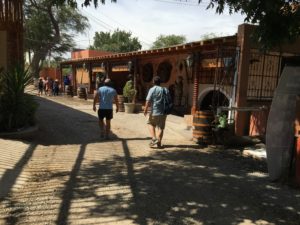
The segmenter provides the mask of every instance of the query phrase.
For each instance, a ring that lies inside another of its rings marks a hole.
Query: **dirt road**
[[[25,141],[16,141],[0,139],[1,152],[0,165],[0,224],[26,224],[30,225],[53,224],[164,224],[176,225],[183,224],[300,224],[300,191],[284,185],[268,182],[265,162],[243,157],[238,149],[201,149],[182,135],[180,124],[175,124],[181,119],[169,117],[164,142],[165,148],[161,150],[148,148],[149,139],[143,114],[116,113],[112,124],[114,136],[112,140],[100,141],[96,115],[92,110],[91,102],[60,97],[37,98],[40,105],[37,116],[40,128],[39,132],[33,139]]]

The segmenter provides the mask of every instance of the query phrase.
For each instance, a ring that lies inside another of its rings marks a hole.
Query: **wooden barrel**
[[[66,85],[65,87],[65,91],[68,97],[69,96],[73,96],[73,87],[70,85]]]
[[[212,131],[212,123],[214,120],[214,115],[212,111],[196,111],[194,115],[193,116],[193,140],[197,142],[197,143],[210,144],[212,143],[212,136],[213,138]]]
[[[122,95],[118,95],[118,102],[119,108],[119,112],[125,112],[124,103],[124,96]]]
[[[87,99],[87,95],[86,90],[84,87],[80,87],[78,93],[78,97],[82,99]]]

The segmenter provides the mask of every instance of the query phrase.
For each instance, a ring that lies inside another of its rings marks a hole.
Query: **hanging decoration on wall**
[[[187,83],[191,83],[191,82],[193,78],[193,74],[194,58],[194,54],[190,54],[192,55],[188,55],[186,59],[184,61],[184,65],[186,73]]]

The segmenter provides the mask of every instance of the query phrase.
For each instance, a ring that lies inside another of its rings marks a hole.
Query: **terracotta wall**
[[[240,53],[238,75],[238,80],[236,94],[236,107],[247,107],[247,96],[248,80],[250,60],[250,55],[251,43],[250,34],[253,30],[253,26],[245,24],[238,26],[238,45],[240,49]],[[246,135],[248,134],[249,120],[249,113],[247,112],[237,111],[235,115],[235,133],[240,136]]]
[[[238,77],[237,96],[237,107],[242,107],[253,106],[253,101],[247,101],[247,95],[248,85],[257,85],[261,86],[260,80],[254,81],[249,79],[250,66],[251,56],[251,49],[257,48],[256,44],[251,41],[250,37],[254,27],[246,24],[241,24],[238,29],[238,45],[241,49],[240,56]],[[237,112],[235,120],[236,124],[236,128],[235,130],[237,135],[264,135],[266,127],[268,114],[268,110],[264,112]],[[281,56],[287,56],[293,54],[300,54],[300,38],[296,43],[288,45],[282,46],[281,51]],[[271,101],[267,104],[262,101],[257,101],[255,105],[260,105],[265,104],[270,107]],[[272,61],[266,62],[268,67],[264,69],[270,70],[271,63],[276,63]],[[276,48],[271,51],[272,54],[276,53]]]
[[[86,58],[93,57],[101,56],[106,55],[113,54],[110,52],[94,50],[81,50],[79,51],[75,51],[71,53],[71,58],[74,59]]]
[[[183,76],[184,92],[184,97],[189,101],[189,105],[191,104],[192,96],[189,96],[190,92],[189,90],[192,83],[191,79],[187,79],[191,74],[184,69],[180,71],[179,64],[183,62],[186,58],[188,54],[182,54],[180,55],[173,55],[157,57],[150,57],[146,59],[139,60],[138,63],[137,73],[139,77],[142,77],[142,73],[143,73],[142,69],[144,64],[151,63],[153,66],[153,75],[155,76],[157,73],[157,69],[160,63],[166,61],[170,63],[172,67],[170,78],[166,83],[160,84],[164,87],[168,87],[174,83],[178,76]],[[114,81],[119,94],[121,94],[124,85],[127,80],[127,76],[129,75],[129,71],[122,71],[124,72],[118,71],[120,72],[110,72],[109,74],[110,78]],[[88,87],[90,82],[89,75],[87,71],[83,71],[82,68],[76,68],[76,75],[77,85],[79,88],[81,81],[82,76],[82,82],[83,86]],[[145,99],[149,89],[152,87],[152,82],[145,82],[140,78],[142,86],[142,99]],[[91,51],[80,51],[80,57],[82,57],[86,54]],[[73,57],[79,57],[78,55],[76,56]]]
[[[48,77],[54,79],[52,80],[58,79],[60,83],[62,82],[61,77],[60,70],[56,68],[43,68],[40,72],[40,77],[46,78]]]
[[[173,55],[164,56],[158,57],[156,56],[151,58],[145,59],[139,61],[139,73],[142,77],[143,70],[142,69],[144,64],[151,63],[153,66],[153,76],[157,75],[157,70],[159,66],[160,63],[165,62],[169,62],[172,66],[171,75],[170,73],[170,78],[166,83],[162,83],[161,86],[165,87],[169,87],[174,84],[176,80],[179,76],[183,76],[183,88],[184,92],[183,94],[186,98],[191,100],[191,96],[189,99],[188,97],[190,94],[189,89],[191,88],[189,87],[192,82],[188,77],[190,75],[188,70],[188,75],[185,69],[180,70],[179,65],[184,62],[187,56],[187,54],[175,54]],[[148,91],[152,86],[152,81],[150,82],[146,82],[141,79],[141,82],[143,86],[144,92],[144,96],[146,95]]]
[[[259,85],[259,80],[252,81],[248,81],[251,57],[251,50],[257,46],[250,40],[250,35],[253,30],[253,26],[245,24],[243,24],[238,27],[237,46],[240,47],[240,54],[238,70],[238,80],[236,96],[236,107],[244,107],[251,106],[253,102],[250,103],[247,99],[248,84]],[[169,87],[174,84],[179,75],[183,77],[184,95],[188,102],[188,106],[191,107],[193,95],[193,80],[190,71],[186,70],[186,68],[180,70],[179,65],[187,59],[187,54],[175,53],[173,55],[149,56],[147,58],[139,59],[137,72],[140,78],[142,77],[143,71],[143,65],[150,63],[153,65],[153,75],[156,75],[159,64],[165,61],[169,62],[172,66],[170,78],[167,82],[161,84],[163,87]],[[251,135],[264,134],[267,120],[268,111],[262,112],[242,112],[240,111],[236,113],[235,123],[236,125],[236,133],[239,135]],[[110,54],[111,53],[89,50],[77,51],[72,53],[72,59],[86,58]],[[80,84],[82,75],[83,74],[82,83],[87,85],[90,82],[88,73],[80,68],[75,70],[76,74],[77,84]],[[299,42],[292,45],[283,47],[282,52],[300,53],[300,39]],[[152,82],[146,82],[141,79],[142,91],[144,100],[149,89],[152,85]],[[199,85],[199,91],[198,102],[205,94],[205,90],[206,90],[213,85]],[[118,87],[120,91],[123,82],[125,82],[124,77],[128,75],[125,71],[122,75],[122,78],[120,82],[115,83],[121,87]],[[231,95],[230,87],[226,87],[227,91],[223,91],[228,95]],[[117,79],[119,75],[113,73],[113,79]],[[257,102],[257,104],[266,104],[262,102]]]
[[[89,86],[90,81],[88,71],[86,70],[81,69],[83,68],[78,68],[77,70],[76,68],[76,73],[77,87],[83,86],[88,88]]]
[[[262,107],[265,107],[260,110],[256,111],[248,112],[249,120],[249,127],[248,125],[249,132],[248,132],[250,136],[264,136],[266,133],[266,131],[268,116],[271,104],[271,101],[251,101],[247,103],[249,106],[254,107],[258,109],[258,108],[264,106]]]
[[[184,92],[183,95],[182,104],[191,107],[193,98],[193,85],[194,87],[192,75],[190,70],[184,67],[180,71],[180,63],[184,64],[186,59],[188,55],[186,54],[176,54],[172,55],[158,57],[145,59],[139,61],[139,74],[142,75],[143,71],[142,69],[144,64],[151,63],[153,66],[153,72],[156,76],[159,64],[165,61],[169,62],[172,66],[171,76],[168,82],[160,84],[165,87],[169,87],[174,84],[176,80],[179,76],[183,77],[183,88]],[[210,90],[212,91],[214,88],[214,84],[204,84],[200,83],[199,87],[198,98],[197,102],[199,104],[201,100],[208,92]],[[148,91],[152,86],[152,82],[144,82],[142,79],[142,83],[144,91],[144,97]],[[223,86],[224,90],[220,91],[226,95],[226,96],[231,97],[232,87],[230,86]],[[198,76],[201,76],[200,71]]]

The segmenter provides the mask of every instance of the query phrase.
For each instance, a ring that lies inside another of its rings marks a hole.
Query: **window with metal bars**
[[[277,86],[279,77],[280,77],[281,61],[282,57],[280,55],[272,54],[262,54],[252,49],[251,53],[248,82],[247,99],[250,100],[270,100],[273,98],[274,92]]]
[[[216,85],[232,85],[234,73],[233,75],[233,71],[234,72],[232,68],[226,69],[228,68],[201,68],[199,72],[199,83],[204,84],[212,84],[216,83]]]
[[[205,84],[228,85],[232,85],[234,74],[235,64],[236,48],[231,46],[227,47],[218,48],[213,51],[201,52],[202,55],[201,66],[199,69],[199,82]]]

